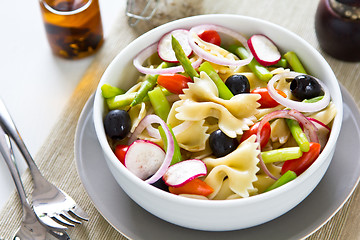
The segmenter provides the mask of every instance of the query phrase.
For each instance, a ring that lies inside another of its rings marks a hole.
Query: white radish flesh
[[[152,175],[159,169],[163,162],[165,158],[165,153],[163,149],[159,146],[151,141],[143,140],[137,140],[130,145],[125,155],[125,165],[128,170],[133,173],[138,177],[143,180],[145,180]]]
[[[179,187],[196,178],[207,174],[207,170],[206,166],[204,162],[198,159],[191,159],[183,161],[180,162],[170,166],[166,172],[163,177],[164,182],[169,186],[175,187]]]
[[[248,45],[250,50],[254,57],[261,65],[265,66],[269,66],[275,64],[281,59],[281,55],[278,49],[274,43],[267,37],[265,35],[257,34],[255,35],[254,35],[248,39]]]
[[[159,57],[163,60],[167,62],[170,62],[177,63],[178,61],[172,48],[172,36],[174,36],[178,42],[179,42],[187,56],[190,56],[192,52],[192,48],[190,46],[188,42],[188,37],[189,31],[184,29],[179,29],[168,33],[163,36],[159,41],[157,49]]]

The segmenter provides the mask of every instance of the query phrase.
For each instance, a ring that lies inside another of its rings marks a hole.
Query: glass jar
[[[356,62],[354,61],[360,61],[360,0],[320,0],[316,13],[315,20],[315,29],[319,44],[322,50],[331,56],[340,60]]]

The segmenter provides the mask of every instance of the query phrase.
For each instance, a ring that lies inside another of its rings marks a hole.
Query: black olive
[[[131,120],[129,115],[126,111],[122,110],[112,110],[105,116],[104,123],[105,132],[110,138],[115,139],[122,139],[126,137],[130,131],[131,125]]]
[[[156,183],[151,184],[151,185],[167,192],[169,192],[169,188],[168,187],[165,183],[161,177],[160,179],[155,182]]]
[[[323,93],[321,86],[316,79],[311,76],[307,75],[299,75],[294,78],[291,83],[290,86],[291,93],[299,100],[301,101],[305,99],[309,99],[322,95]]]
[[[217,157],[222,157],[230,153],[236,149],[238,145],[238,142],[236,138],[231,138],[229,137],[219,129],[210,134],[209,140],[209,144],[214,156]]]
[[[226,80],[225,83],[225,84],[234,95],[240,94],[243,93],[249,93],[250,91],[250,85],[249,81],[246,76],[237,74],[229,76]]]

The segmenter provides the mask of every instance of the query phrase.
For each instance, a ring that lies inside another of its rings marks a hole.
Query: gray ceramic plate
[[[315,231],[328,221],[343,205],[354,190],[359,181],[360,171],[360,113],[355,103],[348,92],[342,87],[344,106],[344,114],[342,131],[340,135],[334,157],[328,170],[321,182],[309,196],[300,204],[292,210],[277,219],[255,227],[243,230],[224,232],[212,232],[198,231],[179,227],[164,221],[148,213],[131,200],[116,182],[109,171],[96,137],[92,119],[93,96],[91,97],[83,110],[79,120],[75,138],[75,153],[78,172],[84,187],[97,209],[108,222],[118,231],[129,238],[138,240],[165,239],[179,240],[206,239],[210,240],[215,239],[244,239],[263,240],[272,235],[271,239],[298,239],[306,237]]]

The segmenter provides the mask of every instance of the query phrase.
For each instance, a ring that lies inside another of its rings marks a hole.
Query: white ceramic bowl
[[[107,163],[116,181],[131,198],[147,211],[167,221],[181,226],[200,230],[219,231],[242,229],[258,225],[276,218],[290,210],[308,196],[317,185],[326,171],[331,161],[341,126],[342,118],[342,99],[340,89],[336,77],[328,64],[324,59],[310,44],[291,32],[281,27],[262,20],[236,15],[203,15],[179,20],[163,25],[139,37],[122,50],[108,67],[103,76],[96,91],[94,106],[94,122],[97,136],[102,148]],[[210,201],[184,198],[166,192],[149,185],[128,171],[118,160],[112,151],[107,141],[104,130],[103,121],[106,111],[104,100],[101,95],[100,87],[106,83],[126,89],[134,84],[139,74],[132,64],[132,60],[142,49],[158,41],[162,35],[174,29],[181,28],[189,29],[191,26],[208,23],[221,25],[237,31],[247,36],[258,33],[264,34],[270,37],[283,52],[290,51],[295,51],[309,72],[323,81],[330,90],[332,100],[335,104],[338,112],[336,116],[328,143],[319,157],[309,169],[293,181],[281,187],[269,192],[247,198],[232,200],[214,200]]]

